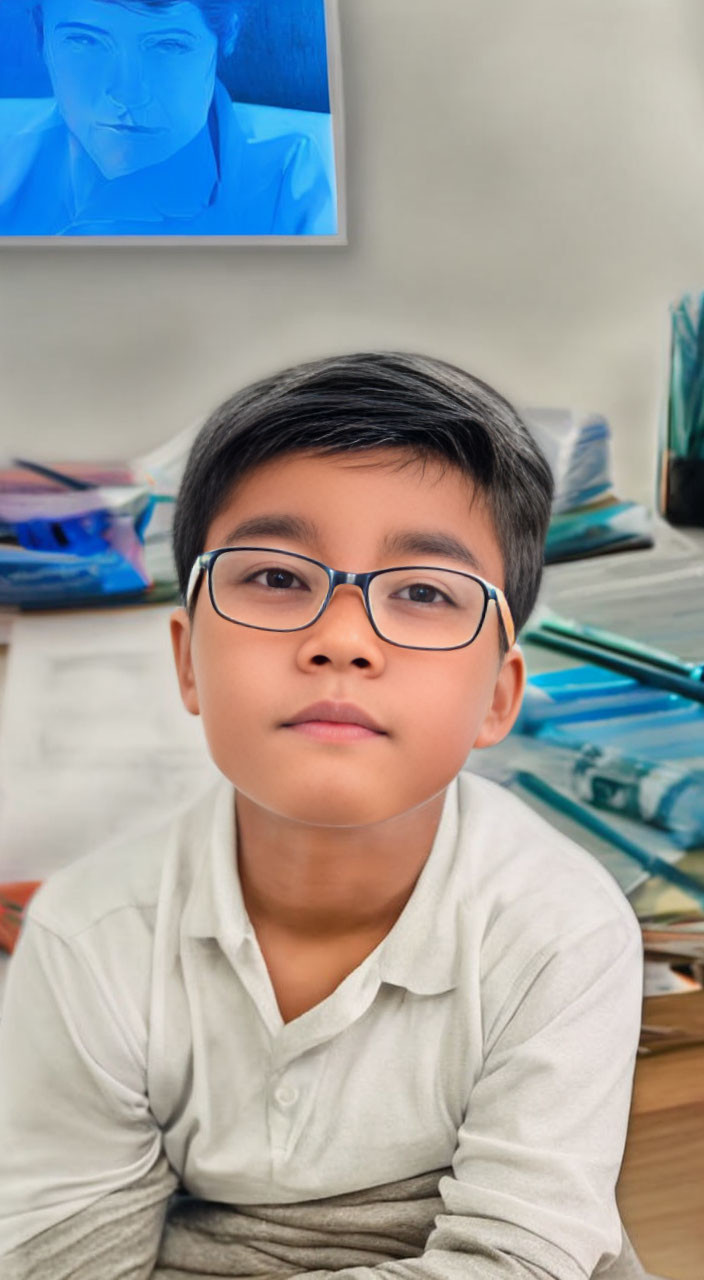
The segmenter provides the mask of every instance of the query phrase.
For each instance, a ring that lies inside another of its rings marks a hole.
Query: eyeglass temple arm
[[[194,563],[190,574],[185,597],[185,607],[189,608],[195,589],[197,583],[201,573],[206,567],[208,562],[205,554],[198,557]]]
[[[513,647],[516,638],[515,633],[515,627],[509,606],[504,594],[500,588],[494,587],[494,598],[499,612],[499,616],[505,633],[509,649]]]

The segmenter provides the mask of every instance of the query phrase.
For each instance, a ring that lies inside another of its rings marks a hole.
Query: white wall
[[[48,458],[128,456],[158,442],[198,418],[242,382],[285,363],[336,350],[383,346],[424,349],[465,364],[522,403],[566,403],[607,412],[615,430],[617,479],[623,492],[649,501],[653,491],[656,428],[664,382],[667,304],[683,290],[704,285],[704,22],[700,0],[340,0],[348,147],[349,247],[268,249],[57,246],[0,250],[0,435],[2,447]]]

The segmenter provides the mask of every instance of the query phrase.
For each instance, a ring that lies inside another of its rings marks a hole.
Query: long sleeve
[[[12,1259],[18,1275],[22,1275],[22,1246],[43,1235],[42,1247],[51,1248],[51,1233],[111,1194],[133,1186],[153,1171],[161,1160],[162,1139],[149,1109],[138,1025],[118,1016],[113,991],[80,950],[80,937],[64,939],[30,918],[26,923],[10,968],[0,1031],[0,1255]],[[163,1181],[159,1182],[162,1210],[151,1217],[151,1253],[155,1256],[168,1197],[177,1179],[167,1176],[162,1162]],[[93,1238],[94,1251],[101,1247],[98,1238]]]
[[[24,1260],[41,1260],[43,1267],[9,1273],[9,1280],[40,1274],[48,1280],[202,1280],[203,1275],[309,1280],[583,1280],[597,1274],[604,1280],[639,1280],[644,1274],[623,1232],[613,1196],[624,1145],[639,1024],[642,977],[640,938],[611,920],[602,927],[544,949],[497,1003],[491,1003],[491,976],[486,977],[485,1065],[469,1096],[452,1168],[332,1199],[287,1205],[229,1206],[186,1197],[172,1204],[156,1258],[153,1251],[170,1189],[169,1171],[157,1164],[150,1175],[109,1196],[29,1244]],[[86,1248],[96,1241],[103,1254]]]
[[[643,1274],[623,1234],[614,1194],[625,1143],[641,1014],[642,984],[642,947],[637,929],[615,926],[612,918],[602,927],[540,953],[518,987],[510,992],[491,1026],[487,1026],[484,1070],[471,1092],[452,1166],[453,1174],[440,1179],[439,1189],[446,1212],[438,1214],[421,1256],[330,1271],[307,1271],[306,1280],[427,1280],[584,1280],[595,1273],[629,1276]],[[624,1262],[609,1272],[609,1264],[624,1248]]]
[[[170,1198],[177,1181],[163,1153],[148,1174],[122,1189],[108,1193],[90,1205],[21,1244],[0,1260],[0,1270],[3,1280],[149,1280],[160,1273],[154,1269]]]
[[[210,795],[166,830],[76,864],[38,893],[11,966],[0,1038],[0,1263],[34,1247],[64,1266],[71,1230],[88,1268],[111,1238],[115,1259],[96,1273],[99,1280],[178,1280],[212,1275],[317,1280],[546,1280],[634,1280],[639,1270],[619,1266],[625,1242],[614,1194],[625,1143],[641,1014],[642,944],[637,920],[605,873],[595,874],[583,854],[472,780],[458,814],[473,819],[466,838],[450,796],[433,853],[406,909],[373,965],[363,965],[308,1018],[285,1028],[285,1081],[301,1094],[299,1108],[280,1109],[274,1091],[282,1077],[266,1072],[283,1029],[268,1025],[263,960],[232,929],[243,917],[232,874],[232,791]],[[216,876],[203,875],[203,839],[208,838]],[[166,1203],[177,1181],[190,1193]],[[41,1265],[28,1274],[64,1280]],[[220,908],[228,928],[217,945]]]

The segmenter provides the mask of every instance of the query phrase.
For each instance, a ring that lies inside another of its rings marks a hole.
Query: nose
[[[124,50],[115,58],[107,88],[107,95],[125,112],[132,112],[147,105],[151,97],[151,93],[148,78],[145,76],[141,58],[133,53]]]
[[[299,660],[303,666],[330,664],[341,669],[350,665],[381,670],[386,661],[386,645],[375,632],[366,611],[362,590],[357,586],[341,584],[336,587],[325,611],[315,624],[300,633]]]

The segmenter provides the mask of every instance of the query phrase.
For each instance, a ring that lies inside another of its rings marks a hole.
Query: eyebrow
[[[148,36],[156,35],[165,36],[171,36],[176,35],[189,37],[193,39],[197,39],[198,33],[188,29],[174,28],[160,28],[147,33]]]
[[[67,21],[58,23],[54,30],[71,29],[77,29],[93,33],[104,35],[110,35],[109,31],[92,24],[76,21]]]
[[[55,30],[68,29],[76,29],[107,36],[111,36],[111,32],[98,26],[78,21],[66,21],[57,24]],[[146,36],[171,36],[175,35],[184,36],[195,38],[195,33],[189,29],[173,28],[166,28],[160,27],[148,32]]]
[[[483,573],[482,566],[471,550],[457,536],[438,530],[418,530],[408,529],[389,532],[382,541],[380,551],[381,555],[439,555],[459,561],[476,572]],[[320,531],[314,523],[302,517],[285,514],[253,516],[239,524],[226,535],[224,545],[251,538],[268,537],[279,537],[312,544],[320,542]]]

